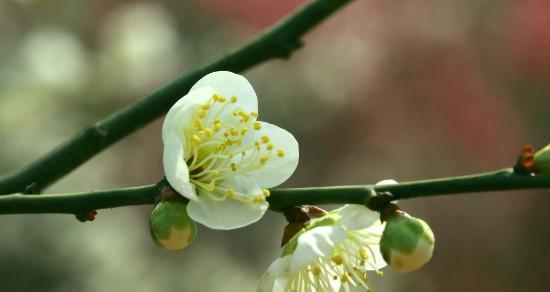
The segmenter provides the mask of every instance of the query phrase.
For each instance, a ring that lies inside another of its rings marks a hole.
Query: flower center
[[[254,131],[262,130],[262,124],[255,119],[259,116],[256,112],[247,112],[238,106],[230,106],[237,103],[239,97],[235,96],[228,98],[215,94],[206,102],[198,107],[191,116],[191,125],[184,130],[185,148],[185,160],[189,169],[190,180],[196,187],[200,188],[211,198],[217,201],[222,201],[228,199],[233,199],[245,202],[263,203],[270,192],[264,188],[260,194],[244,194],[233,189],[220,186],[220,182],[237,175],[242,175],[262,168],[273,159],[286,156],[283,149],[276,149],[268,135],[262,135],[254,141]]]
[[[320,257],[316,259],[314,263],[304,268],[297,273],[289,277],[289,281],[285,291],[332,291],[337,280],[344,287],[344,291],[350,291],[349,286],[361,286],[367,291],[373,291],[367,286],[368,278],[367,269],[371,270],[375,270],[377,274],[381,276],[382,272],[376,269],[374,251],[372,246],[378,246],[380,239],[380,235],[368,231],[361,230],[347,231],[347,239],[335,247],[330,258]]]

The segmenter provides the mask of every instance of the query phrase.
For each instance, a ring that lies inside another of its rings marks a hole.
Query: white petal
[[[279,185],[288,179],[293,173],[298,165],[299,157],[299,147],[298,143],[292,134],[281,128],[272,124],[261,122],[261,130],[255,130],[244,139],[243,144],[248,145],[253,145],[254,141],[261,140],[262,136],[267,135],[274,147],[272,156],[263,167],[247,174],[257,179],[259,185],[265,188],[270,188]],[[277,151],[282,150],[284,151],[284,157],[277,157]],[[264,152],[263,147],[261,152]]]
[[[286,256],[285,257],[279,258],[273,262],[264,274],[261,279],[258,287],[257,292],[285,292],[285,289],[288,283],[289,269],[291,256]]]
[[[292,259],[290,269],[290,273],[295,273],[308,265],[313,264],[316,259],[320,257],[324,257],[327,258],[331,256],[336,245],[337,245],[346,239],[346,233],[344,229],[340,227],[328,226],[324,226],[320,227],[314,228],[306,232],[299,237],[296,249],[292,255]]]
[[[370,245],[371,249],[370,249],[372,253],[368,253],[371,255],[367,260],[366,270],[377,270],[387,266],[387,264],[384,259],[380,251],[379,245]],[[375,236],[381,237],[384,230],[385,224],[378,220],[368,228],[364,229]]]
[[[362,205],[348,204],[339,209],[337,212],[341,217],[339,223],[346,229],[350,230],[367,228],[373,224],[378,220],[380,216],[378,212],[373,211]]]
[[[233,229],[243,227],[258,221],[263,215],[268,207],[268,203],[247,203],[232,199],[227,199],[223,201],[216,201],[212,199],[203,191],[198,189],[199,197],[194,201],[190,201],[187,208],[189,216],[194,220],[212,229],[225,230]],[[242,176],[234,177],[224,181],[220,185],[226,188],[232,188],[237,192],[249,195],[261,195],[262,191],[258,186],[253,179]]]
[[[250,83],[243,76],[227,71],[218,71],[209,74],[200,79],[191,89],[192,91],[202,87],[210,87],[214,89],[216,93],[229,99],[233,96],[237,96],[238,100],[237,104],[247,112],[258,112],[258,102],[256,94]]]
[[[188,167],[184,159],[184,151],[181,139],[174,134],[176,133],[172,133],[164,137],[163,160],[163,165],[166,178],[172,188],[178,193],[191,200],[196,199],[196,194],[190,182]]]
[[[166,115],[163,125],[162,131],[164,140],[167,135],[171,133],[175,133],[179,136],[183,135],[183,130],[190,125],[193,112],[200,106],[206,103],[211,98],[214,93],[213,89],[208,87],[204,87],[199,89],[191,91],[186,95],[178,100],[171,108]]]

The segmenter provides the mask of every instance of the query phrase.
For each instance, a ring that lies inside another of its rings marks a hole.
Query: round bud
[[[401,211],[396,211],[393,215],[388,218],[380,243],[380,250],[385,260],[392,269],[401,272],[410,272],[419,269],[431,259],[435,241],[433,232],[425,221],[411,216]]]
[[[536,172],[541,173],[550,174],[550,144],[536,152],[534,158],[534,168]]]
[[[157,204],[150,216],[149,222],[151,234],[156,244],[161,247],[168,250],[177,250],[185,248],[188,245],[196,238],[197,228],[196,222],[189,218],[186,208],[187,206],[184,202],[173,200],[168,201],[164,201]]]

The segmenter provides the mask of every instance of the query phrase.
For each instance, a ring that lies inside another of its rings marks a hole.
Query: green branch
[[[239,49],[170,82],[151,94],[97,122],[41,158],[25,167],[10,173],[0,179],[0,194],[5,194],[22,192],[37,193],[76,168],[109,146],[131,133],[141,128],[165,113],[180,97],[184,96],[195,82],[208,73],[221,70],[240,72],[268,60],[278,58],[288,58],[297,49],[301,46],[301,37],[350,0],[317,0],[310,2]]]
[[[408,182],[392,185],[377,186],[373,185],[353,186],[344,186],[309,188],[273,189],[269,198],[270,210],[279,211],[291,206],[302,205],[343,204],[349,203],[360,204],[368,204],[374,194],[372,190],[379,192],[391,192],[394,199],[403,199],[464,193],[545,188],[550,190],[550,175],[535,175],[515,174],[511,168],[498,171],[465,176]],[[153,204],[163,188],[164,184],[160,184],[133,188],[85,193],[33,195],[12,194],[0,197],[0,214],[45,213],[61,213],[76,214],[92,210],[134,205]]]

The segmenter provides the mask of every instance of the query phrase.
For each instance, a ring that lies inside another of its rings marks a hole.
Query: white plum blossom
[[[341,208],[332,211],[322,217],[313,220],[300,232],[295,235],[282,249],[282,256],[272,263],[263,276],[258,288],[258,292],[264,292],[311,291],[315,292],[326,291],[340,291],[341,288],[347,291],[354,286],[369,291],[367,270],[382,274],[379,270],[387,265],[379,250],[380,239],[385,226],[379,219],[379,214],[361,205],[346,205]]]
[[[187,211],[192,219],[208,227],[215,229],[232,229],[245,226],[258,221],[269,207],[266,199],[269,195],[268,189],[277,186],[289,178],[297,167],[299,156],[298,144],[293,135],[278,126],[258,121],[258,103],[256,93],[248,81],[242,76],[226,71],[220,71],[206,75],[193,86],[188,94],[180,99],[169,111],[163,124],[162,135],[164,146],[163,162],[166,179],[177,192],[189,200]]]

